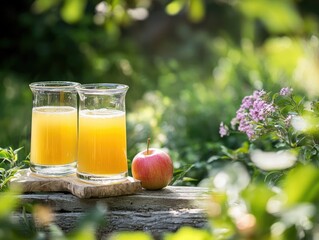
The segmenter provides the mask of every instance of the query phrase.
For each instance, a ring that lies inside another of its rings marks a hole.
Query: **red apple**
[[[143,151],[138,153],[134,158],[132,162],[132,174],[135,179],[140,180],[143,188],[151,190],[158,190],[163,188],[167,186],[171,181],[173,177],[173,164],[171,159],[169,155],[165,152],[159,149],[153,148],[148,148]]]

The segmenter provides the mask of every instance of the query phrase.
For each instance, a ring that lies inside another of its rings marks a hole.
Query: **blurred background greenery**
[[[217,132],[221,121],[229,121],[233,118],[242,98],[256,89],[264,89],[268,91],[277,91],[284,86],[293,87],[297,93],[318,96],[319,90],[319,4],[317,0],[138,0],[110,0],[104,1],[90,0],[27,0],[14,2],[4,1],[1,8],[0,69],[0,147],[24,147],[19,153],[26,157],[30,150],[30,138],[32,95],[27,84],[35,81],[54,80],[68,80],[82,83],[95,82],[114,82],[127,84],[130,88],[127,97],[128,158],[132,159],[137,152],[145,148],[147,137],[152,137],[152,146],[165,148],[170,152],[176,169],[187,169],[192,166],[186,175],[190,182],[176,182],[176,184],[196,184],[208,174],[213,165],[208,159],[220,151],[220,143],[235,149],[244,140],[244,136],[236,135],[223,140]]]

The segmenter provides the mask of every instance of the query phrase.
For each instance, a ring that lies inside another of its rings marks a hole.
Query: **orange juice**
[[[79,131],[78,154],[78,164],[77,169],[79,173],[98,175],[113,175],[127,173],[126,135],[126,125],[125,112],[117,110],[99,109],[97,110],[81,110],[79,116]]]
[[[43,107],[34,107],[32,111],[31,149],[31,163],[38,165],[61,165],[73,163],[76,159],[77,139],[77,112],[76,108],[65,106],[45,106]]]

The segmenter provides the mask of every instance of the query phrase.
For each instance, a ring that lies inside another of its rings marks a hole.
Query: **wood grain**
[[[155,191],[143,190],[131,195],[116,196],[104,198],[99,198],[81,199],[68,193],[33,193],[19,195],[22,202],[26,204],[40,204],[48,206],[54,211],[55,215],[56,224],[62,228],[66,232],[71,230],[75,227],[78,220],[85,215],[86,211],[97,204],[105,205],[108,209],[105,218],[107,225],[99,229],[100,236],[108,236],[114,232],[125,231],[136,231],[136,230],[149,232],[154,236],[160,236],[168,232],[173,232],[183,226],[190,226],[200,228],[205,227],[207,223],[207,216],[202,206],[209,198],[208,191],[206,188],[194,187],[184,187],[170,186],[161,190]],[[17,215],[18,219],[22,216]]]
[[[116,182],[112,182],[112,184],[92,184],[79,180],[75,175],[75,174],[62,177],[44,177],[34,174],[28,170],[25,169],[18,172],[15,177],[10,184],[17,184],[21,185],[24,192],[68,192],[79,198],[102,198],[115,196],[128,195],[133,194],[137,192],[142,190],[140,182],[130,177],[126,178],[125,180]]]
[[[65,212],[84,212],[89,208],[97,204],[107,205],[109,210],[133,211],[137,212],[146,211],[154,211],[188,209],[197,209],[201,208],[202,203],[207,200],[207,195],[206,193],[207,189],[198,187],[180,187],[170,186],[160,190],[155,191],[143,190],[132,195],[118,196],[103,198],[80,199],[68,193],[41,193],[23,194],[21,197],[24,203],[34,203],[45,204],[51,207],[56,212],[62,211]]]

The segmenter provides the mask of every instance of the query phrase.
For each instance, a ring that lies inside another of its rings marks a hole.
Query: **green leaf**
[[[285,33],[293,31],[297,31],[301,26],[302,20],[295,7],[294,6],[293,1],[289,0],[240,0],[239,3],[239,7],[242,12],[247,16],[251,18],[256,18],[261,20],[265,25],[270,32],[277,33]]]
[[[318,186],[319,178],[319,172],[317,168],[309,164],[310,165],[301,165],[295,168],[290,171],[282,184],[283,186],[283,193],[285,194],[286,198],[285,206],[288,207],[303,202],[308,202],[313,201],[314,197],[318,196],[319,184]]]
[[[190,0],[188,12],[188,16],[190,20],[194,22],[198,22],[202,20],[205,14],[205,10],[203,0]]]
[[[285,71],[286,73],[293,74],[297,67],[300,60],[305,54],[301,42],[297,40],[292,39],[285,37],[277,37],[275,38],[271,38],[266,40],[263,47],[263,50],[265,54],[265,60],[269,66],[273,69],[280,69],[280,71]]]
[[[60,0],[36,0],[33,4],[32,8],[35,13],[42,13],[48,10],[57,5],[62,1]]]
[[[187,177],[183,177],[182,181],[183,179],[183,182],[193,182],[191,181],[195,182],[199,180],[198,179]]]
[[[194,164],[190,164],[192,165],[187,165],[180,169],[174,170],[174,176],[170,184],[173,184],[179,181],[180,180],[184,181],[185,180],[187,181],[188,178],[185,178],[185,176],[194,166]]]
[[[256,218],[258,225],[263,228],[266,228],[272,224],[273,217],[266,211],[267,207],[268,200],[276,194],[266,185],[261,183],[259,184],[252,184],[247,187],[248,188],[244,190],[242,194],[246,202],[249,207],[249,210]]]
[[[123,4],[121,0],[110,0],[108,2],[111,6],[113,10],[114,8]]]
[[[86,225],[82,227],[74,234],[67,238],[70,240],[94,240],[96,239],[95,235],[95,231],[96,229],[91,225]]]
[[[0,159],[6,159],[10,157],[10,155],[6,149],[1,149],[0,152]]]
[[[17,194],[19,194],[19,190],[15,188],[11,188],[11,189],[5,192],[0,193],[0,218],[6,217],[6,216],[10,215],[13,210],[18,206],[19,200]]]
[[[113,40],[118,39],[121,33],[120,34],[120,29],[117,23],[116,24],[113,20],[109,19],[110,20],[105,21],[105,28],[106,32],[110,35],[108,36],[113,39]]]
[[[68,23],[71,24],[78,22],[82,17],[84,13],[84,11],[86,4],[86,0],[65,0],[65,1],[60,13],[63,20]]]
[[[153,240],[152,236],[149,234],[144,232],[136,231],[134,232],[123,232],[112,235],[110,239],[108,240],[132,240],[130,239],[139,240]]]
[[[16,155],[19,151],[23,149],[25,147],[20,147],[20,148],[13,150],[13,153]]]
[[[206,230],[202,229],[197,229],[190,227],[186,226],[188,227],[183,227],[179,229],[176,233],[172,233],[168,234],[164,237],[164,240],[206,240],[212,240],[214,239]]]
[[[235,153],[240,154],[238,153],[247,154],[249,153],[249,148],[250,146],[248,142],[244,142],[241,146],[241,147],[235,150]]]
[[[166,6],[166,13],[170,15],[175,15],[179,13],[181,11],[185,4],[185,1],[183,0],[175,0],[171,2]]]

